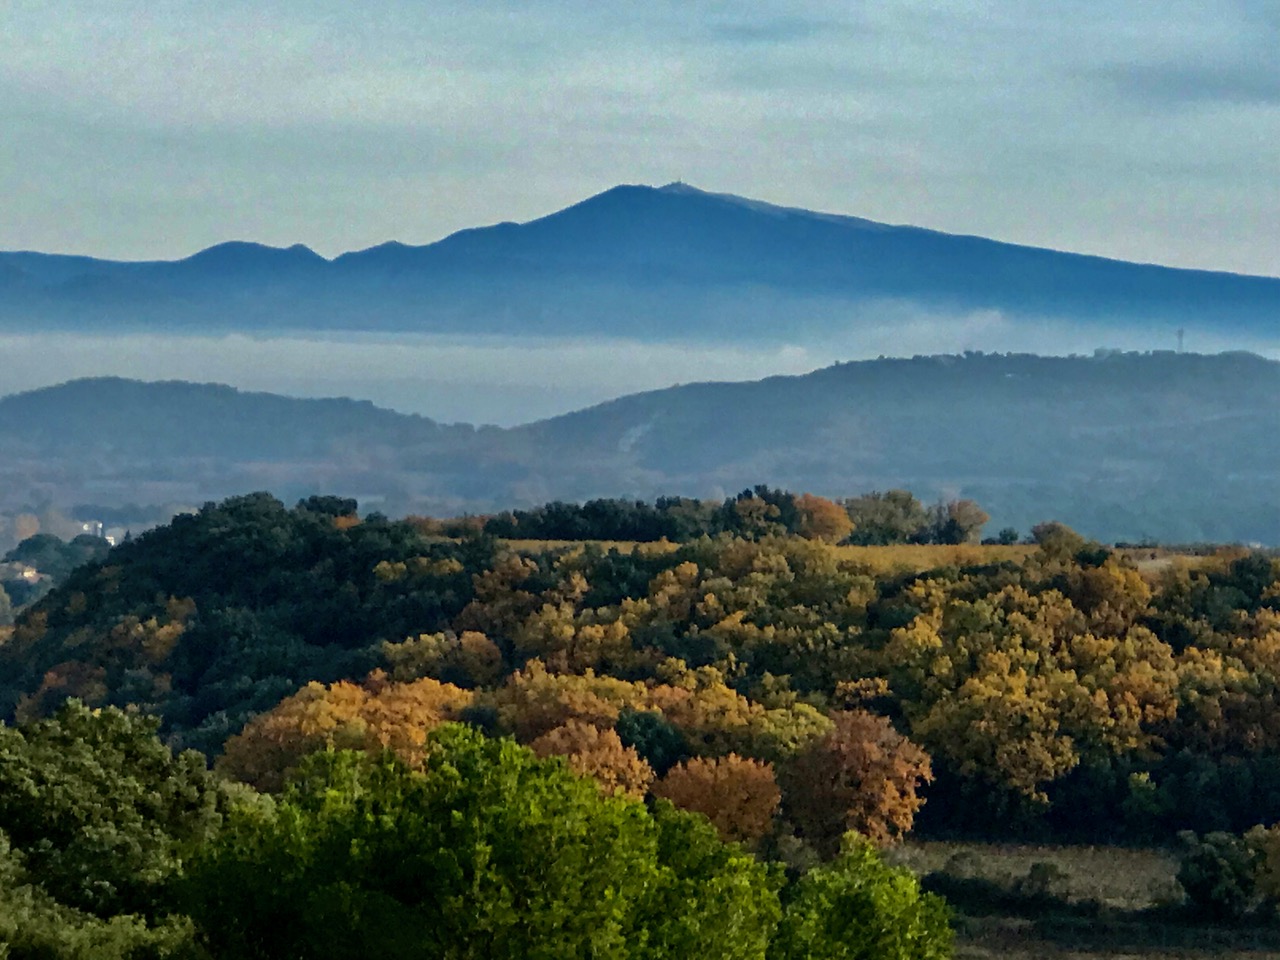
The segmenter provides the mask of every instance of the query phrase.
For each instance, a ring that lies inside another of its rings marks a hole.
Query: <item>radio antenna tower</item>
[[[1179,354],[1183,353],[1185,329],[1180,327],[1177,331],[1177,351]]]

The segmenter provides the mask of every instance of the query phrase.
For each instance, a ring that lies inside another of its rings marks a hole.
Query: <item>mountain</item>
[[[397,492],[409,478],[404,472],[435,463],[430,476],[411,484],[414,496],[443,506],[453,502],[440,487],[463,485],[448,462],[434,463],[438,450],[458,454],[476,432],[470,426],[445,426],[423,417],[400,414],[352,399],[302,399],[241,391],[222,385],[95,378],[0,398],[0,515],[52,504],[65,510],[82,503],[103,506],[117,512],[122,505],[191,505],[246,490],[271,489],[286,497],[336,489],[358,493],[370,509]],[[470,470],[472,464],[458,461],[457,470]]]
[[[980,354],[842,363],[804,376],[770,378],[759,382],[695,384],[631,396],[512,431],[549,462],[572,462],[576,499],[624,489],[647,493],[711,489],[731,493],[758,482],[831,495],[904,486],[921,496],[970,496],[989,508],[994,522],[1023,528],[1047,518],[1061,519],[1105,540],[1244,540],[1280,544],[1280,504],[1273,492],[1280,479],[1280,456],[1268,439],[1280,428],[1280,363],[1248,354],[1197,355],[1100,352],[1096,356],[1063,358]]]
[[[298,399],[265,393],[243,392],[227,386],[174,381],[149,383],[108,377],[77,380],[58,386],[0,398],[0,440],[9,454],[28,446],[39,452],[64,447],[87,455],[100,450],[124,457],[204,458],[230,460],[282,460],[291,458],[335,456],[346,443],[406,445],[436,439],[448,430],[430,419],[382,410],[369,402],[344,399]]]
[[[1280,317],[1280,279],[1137,264],[783,207],[674,184],[665,187],[619,186],[541,219],[466,230],[424,247],[389,243],[326,260],[301,245],[283,249],[247,243],[226,243],[175,262],[128,263],[31,253],[0,253],[0,328],[34,324],[81,330],[364,330],[532,335],[610,335],[645,339],[771,341],[842,335],[883,318],[888,304],[950,315],[993,310],[1030,324],[1054,318],[1105,330],[1186,325],[1227,334],[1275,335]],[[4,281],[16,269],[25,282]]]
[[[1280,364],[1250,354],[1100,353],[1087,358],[972,354],[839,364],[811,374],[745,383],[701,383],[629,396],[585,410],[507,430],[442,424],[350,400],[299,400],[211,385],[100,380],[80,381],[0,400],[0,515],[40,505],[196,503],[265,488],[286,499],[320,492],[356,496],[366,509],[448,515],[595,497],[723,496],[759,483],[839,497],[898,486],[923,498],[972,497],[992,513],[992,529],[1058,519],[1103,540],[1280,542],[1280,449]]]

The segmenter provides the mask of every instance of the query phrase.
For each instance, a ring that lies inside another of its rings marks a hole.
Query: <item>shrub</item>
[[[1223,832],[1212,832],[1200,837],[1188,830],[1178,834],[1184,848],[1176,879],[1184,890],[1193,909],[1214,920],[1238,920],[1258,907],[1257,876],[1263,857],[1257,845],[1248,838]]]

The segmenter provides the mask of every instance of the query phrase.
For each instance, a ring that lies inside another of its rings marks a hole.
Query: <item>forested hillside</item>
[[[1272,721],[1280,674],[1280,571],[1267,556],[1240,551],[1183,560],[1109,551],[1056,524],[1037,528],[1037,547],[935,547],[922,567],[918,548],[853,548],[765,532],[619,550],[580,545],[511,547],[489,537],[442,538],[429,523],[356,518],[352,501],[312,499],[291,510],[263,494],[212,505],[123,545],[29,609],[0,651],[3,709],[19,719],[47,715],[69,695],[93,705],[136,705],[156,713],[170,743],[198,748],[250,782],[276,786],[303,754],[321,744],[392,746],[412,759],[427,726],[460,718],[550,753],[567,753],[634,793],[673,790],[671,775],[709,777],[705,790],[740,776],[765,791],[748,830],[758,839],[793,835],[822,851],[850,826],[886,838],[918,825],[931,832],[1005,832],[1054,837],[1168,837],[1181,828],[1239,829],[1280,819],[1280,733]],[[812,769],[842,765],[830,798],[813,789]],[[888,777],[896,791],[872,799],[858,793],[867,777]]]
[[[677,499],[628,511],[542,509],[493,519],[509,526],[681,516],[725,528],[678,543],[499,540],[474,519],[359,517],[354,500],[314,496],[290,508],[265,493],[239,497],[179,517],[80,567],[0,635],[0,941],[20,958],[334,958],[369,949],[404,957],[602,956],[622,960],[836,960],[944,960],[953,937],[939,891],[966,910],[961,936],[992,910],[1067,924],[1057,936],[1078,939],[1104,914],[1117,937],[1165,938],[1172,922],[1185,943],[1226,943],[1223,924],[1240,926],[1230,943],[1271,944],[1265,921],[1280,897],[1280,757],[1280,561],[1235,547],[1193,557],[1148,548],[1108,549],[1055,522],[1036,526],[1029,544],[946,542],[952,521],[981,518],[976,506],[929,512],[905,495],[856,500],[833,523],[829,502],[762,487],[697,511]],[[1183,830],[1176,898],[1124,911],[1063,897],[1053,865],[1033,862],[1024,878],[986,879],[957,854],[919,879],[883,859],[919,838],[1171,845]],[[855,521],[878,546],[834,545]]]
[[[677,496],[718,499],[761,483],[843,499],[876,490],[911,489],[924,501],[974,499],[991,511],[993,528],[1027,528],[1055,518],[1103,541],[1280,543],[1280,512],[1272,492],[1280,481],[1280,456],[1271,440],[1280,428],[1280,363],[1247,354],[1189,355],[1168,353],[1061,358],[975,354],[839,364],[810,374],[745,383],[694,384],[626,397],[572,414],[507,430],[442,425],[351,401],[303,401],[206,385],[86,381],[0,399],[0,514],[16,515],[50,502],[87,515],[136,504],[140,516],[163,504],[174,509],[254,489],[270,489],[289,499],[336,491],[390,515],[483,513],[532,508],[548,501]]]

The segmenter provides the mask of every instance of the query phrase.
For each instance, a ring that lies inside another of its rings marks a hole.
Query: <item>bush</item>
[[[58,902],[28,876],[21,855],[11,849],[8,838],[0,831],[0,957],[16,960],[187,960],[205,956],[194,944],[191,923],[184,918],[168,919],[151,925],[135,915],[120,915],[105,920]]]
[[[1262,862],[1262,854],[1257,845],[1248,838],[1223,832],[1213,832],[1200,837],[1188,830],[1178,834],[1184,848],[1177,876],[1192,908],[1210,919],[1221,921],[1235,921],[1258,908],[1257,876]]]
[[[829,864],[809,871],[792,888],[779,930],[769,953],[769,960],[940,960],[950,957],[953,937],[946,904],[940,897],[922,892],[918,882],[908,871],[886,865],[872,845],[856,834],[846,835],[840,856]]]

